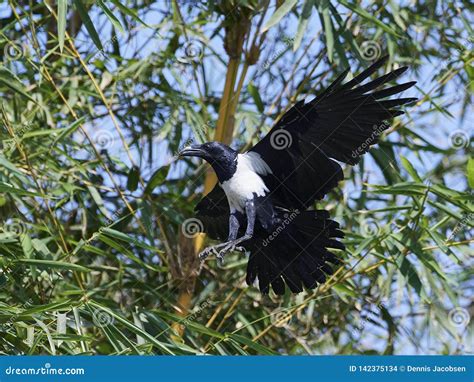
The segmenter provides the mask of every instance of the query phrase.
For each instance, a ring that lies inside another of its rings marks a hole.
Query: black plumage
[[[329,249],[344,250],[344,245],[336,239],[344,237],[338,224],[329,218],[329,212],[322,210],[309,210],[317,200],[321,199],[343,179],[342,169],[338,161],[352,165],[357,164],[364,153],[377,143],[382,132],[390,127],[386,121],[404,113],[397,107],[417,100],[413,98],[385,99],[414,86],[414,81],[379,90],[382,85],[394,80],[407,70],[405,66],[366,83],[361,84],[387,62],[385,56],[348,82],[342,84],[349,71],[343,72],[332,84],[314,99],[308,102],[300,101],[287,111],[266,136],[245,154],[239,154],[226,145],[215,142],[190,147],[182,151],[182,156],[198,156],[208,161],[217,173],[219,184],[196,205],[197,216],[202,222],[205,230],[212,239],[228,241],[205,250],[202,257],[214,253],[221,259],[227,251],[238,249],[250,252],[247,270],[247,283],[252,284],[257,277],[261,293],[269,293],[270,285],[276,294],[283,294],[287,285],[293,293],[301,292],[305,288],[311,289],[323,282],[340,261]]]

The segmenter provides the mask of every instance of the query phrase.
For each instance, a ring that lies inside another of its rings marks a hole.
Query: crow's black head
[[[231,178],[234,173],[235,173],[237,164],[236,161],[238,152],[226,145],[219,142],[207,142],[200,145],[191,145],[180,151],[179,156],[182,157],[198,157],[204,159],[212,166],[218,177],[221,183]]]

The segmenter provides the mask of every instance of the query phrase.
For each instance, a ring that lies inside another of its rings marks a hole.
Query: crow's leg
[[[256,208],[254,200],[247,200],[245,207],[246,214],[247,218],[247,226],[245,234],[241,237],[237,239],[235,237],[227,242],[220,245],[222,249],[220,249],[218,254],[216,257],[221,263],[226,253],[231,252],[236,250],[238,251],[245,252],[245,248],[239,245],[239,244],[252,238],[253,236],[256,217]]]
[[[219,255],[219,249],[225,246],[228,242],[232,242],[237,238],[238,232],[240,225],[236,211],[232,211],[229,217],[229,234],[226,242],[217,245],[211,246],[202,251],[199,255],[201,261],[205,260],[209,255],[213,254],[217,257],[220,262],[222,262],[222,258]]]

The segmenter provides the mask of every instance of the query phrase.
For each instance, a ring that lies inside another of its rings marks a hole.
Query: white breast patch
[[[246,201],[253,198],[253,194],[259,196],[263,196],[269,191],[260,175],[258,174],[265,175],[272,172],[269,167],[257,153],[237,154],[237,168],[232,178],[222,183],[221,186],[226,194],[231,212],[237,211],[242,213],[244,210]]]

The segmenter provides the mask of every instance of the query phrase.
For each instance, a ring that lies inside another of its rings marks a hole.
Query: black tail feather
[[[326,280],[326,276],[333,273],[333,267],[342,263],[328,248],[344,250],[344,245],[335,239],[344,237],[337,222],[330,220],[328,212],[323,210],[300,211],[288,212],[278,211],[279,221],[267,235],[260,233],[245,245],[251,252],[247,268],[247,282],[250,286],[257,278],[260,291],[264,294],[269,294],[270,286],[277,295],[285,294],[285,283],[293,293],[300,293],[304,288],[312,289]]]

